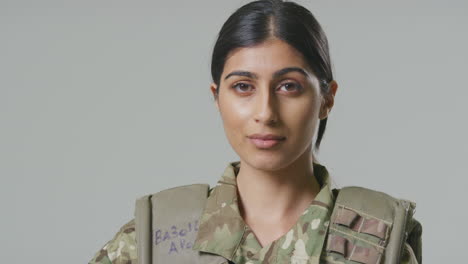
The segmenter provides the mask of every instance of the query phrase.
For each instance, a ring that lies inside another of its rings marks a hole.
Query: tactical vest
[[[329,223],[324,253],[326,259],[331,259],[338,263],[393,264],[398,264],[403,250],[409,250],[412,264],[422,263],[421,248],[421,238],[422,228],[419,222],[413,218],[415,203],[407,200],[394,198],[384,193],[360,187],[345,187],[339,190],[333,189],[336,199]],[[167,189],[154,194],[144,196],[136,200],[135,217],[138,264],[217,264],[226,263],[226,259],[220,256],[199,251],[191,250],[192,244],[196,237],[198,229],[198,222],[203,212],[210,186],[206,184],[193,184]],[[162,243],[166,232],[178,233],[181,238],[175,243]],[[177,254],[171,254],[172,250],[177,250]]]

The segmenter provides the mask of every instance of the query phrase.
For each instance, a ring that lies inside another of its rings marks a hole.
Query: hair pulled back
[[[213,81],[217,86],[217,94],[219,94],[220,80],[228,54],[236,48],[254,46],[274,37],[283,40],[301,53],[311,69],[320,82],[320,89],[322,93],[329,93],[329,83],[333,78],[327,38],[320,25],[311,12],[302,6],[296,3],[279,0],[257,0],[244,5],[238,9],[226,20],[221,29],[213,49],[211,65],[211,72]],[[319,149],[322,138],[326,128],[327,118],[320,120],[317,138],[315,144],[315,150]]]

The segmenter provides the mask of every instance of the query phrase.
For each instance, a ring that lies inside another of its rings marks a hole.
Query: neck
[[[308,150],[304,154],[291,164],[284,168],[274,171],[266,171],[257,169],[244,162],[241,161],[241,167],[237,176],[237,180],[239,201],[239,208],[243,217],[247,222],[252,221],[261,221],[267,224],[271,224],[279,222],[294,222],[291,218],[295,218],[305,210],[316,196],[320,189],[319,184],[314,176],[313,171],[312,158]]]

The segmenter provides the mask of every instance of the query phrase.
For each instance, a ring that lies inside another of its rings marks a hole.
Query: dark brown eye
[[[294,82],[285,82],[287,83],[283,83],[280,87],[280,90],[283,86],[285,89],[283,89],[287,92],[296,92],[301,90],[303,88],[300,85]]]
[[[241,83],[238,83],[232,86],[232,88],[240,92],[247,92],[251,90],[251,85],[245,83],[239,82]]]

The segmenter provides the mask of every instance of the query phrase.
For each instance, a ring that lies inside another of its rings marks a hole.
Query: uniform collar
[[[237,186],[236,177],[240,167],[240,161],[235,161],[229,163],[221,177],[214,188],[210,190],[209,196],[200,220],[199,230],[196,238],[192,249],[219,255],[232,260],[236,251],[241,243],[245,232],[248,228],[241,216],[238,206]],[[321,207],[331,210],[333,206],[334,198],[331,189],[329,175],[327,170],[323,165],[313,162],[313,166],[314,174],[321,187],[312,204]]]

